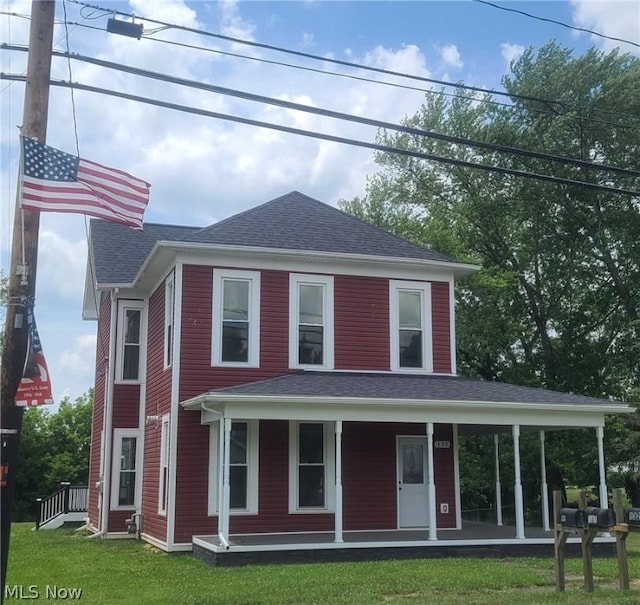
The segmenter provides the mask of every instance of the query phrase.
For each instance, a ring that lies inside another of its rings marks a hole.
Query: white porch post
[[[334,541],[337,543],[343,543],[343,505],[342,482],[342,420],[336,420],[335,423],[335,534]]]
[[[523,496],[521,480],[520,455],[520,425],[513,425],[512,429],[513,433],[515,481],[514,487],[515,503],[516,527],[516,539],[525,539],[524,528],[524,517]]]
[[[221,428],[220,443],[220,449],[221,453],[220,460],[220,471],[221,483],[218,517],[218,534],[222,545],[228,547],[229,535],[229,513],[230,491],[230,443],[232,422],[230,418],[224,418]]]
[[[548,490],[546,470],[545,441],[545,433],[542,429],[539,434],[540,442],[540,453],[541,475],[541,503],[542,507],[543,529],[546,531],[550,531],[549,505],[548,496]]]
[[[600,508],[608,508],[608,498],[606,480],[604,453],[604,427],[601,426],[596,427],[598,446],[598,454],[599,476],[600,482],[599,486],[600,498]]]
[[[427,425],[427,450],[428,472],[428,496],[429,540],[437,541],[437,522],[435,478],[434,469],[434,425],[430,421]]]
[[[499,450],[499,435],[497,432],[494,436],[495,471],[495,488],[496,510],[496,514],[497,526],[503,526],[502,507],[500,473]]]

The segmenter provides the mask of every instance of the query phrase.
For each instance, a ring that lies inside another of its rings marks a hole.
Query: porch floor
[[[333,532],[274,534],[253,534],[231,535],[228,549],[222,545],[217,535],[203,536],[193,536],[193,554],[213,565],[235,565],[251,563],[280,562],[299,562],[409,558],[476,556],[551,556],[553,552],[553,532],[538,528],[526,528],[524,541],[517,539],[515,527],[475,522],[465,522],[461,530],[438,529],[438,541],[428,541],[428,530],[345,531],[343,536],[344,542],[336,544]],[[611,554],[615,539],[606,537],[598,537],[594,546],[594,554]],[[580,554],[580,536],[569,538],[566,554]]]

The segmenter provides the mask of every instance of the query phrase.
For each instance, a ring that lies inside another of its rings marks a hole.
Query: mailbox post
[[[630,532],[636,532],[640,533],[640,508],[623,508],[623,489],[614,489],[613,494],[614,508],[617,518],[624,520],[614,527],[616,538],[616,549],[618,562],[619,576],[619,587],[624,590],[628,590],[630,586],[627,552],[626,549],[626,540]]]

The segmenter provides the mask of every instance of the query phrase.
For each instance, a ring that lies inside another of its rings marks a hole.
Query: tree
[[[414,158],[382,153],[375,158],[382,170],[369,179],[365,196],[341,204],[345,210],[417,242],[430,245],[458,259],[479,264],[483,270],[457,287],[458,368],[465,374],[605,398],[613,397],[634,401],[640,396],[640,273],[640,200],[632,197],[424,161]],[[494,104],[491,94],[470,96],[466,90],[449,99],[442,95],[427,95],[424,105],[404,123],[417,128],[504,145],[530,149],[631,170],[640,166],[640,60],[627,55],[590,50],[580,57],[552,42],[537,51],[530,49],[511,65],[511,72],[502,83],[512,96],[510,106]],[[640,189],[640,177],[633,175],[565,165],[443,142],[421,136],[380,131],[377,139],[386,145],[466,160],[630,189]],[[640,463],[640,439],[630,423],[617,419],[612,426],[614,438],[609,441],[609,462],[626,462],[631,470]],[[559,442],[594,460],[595,436],[588,443],[572,430]],[[561,470],[582,482],[594,482],[575,464]],[[549,447],[551,461],[560,466],[554,446]]]
[[[59,488],[60,482],[67,481],[75,485],[88,485],[89,452],[92,408],[93,404],[93,389],[89,391],[78,398],[72,403],[68,397],[63,398],[57,413],[52,413],[42,407],[29,408],[25,411],[22,433],[22,440],[17,478],[15,512],[15,520],[33,520],[35,512],[35,498],[49,495]]]

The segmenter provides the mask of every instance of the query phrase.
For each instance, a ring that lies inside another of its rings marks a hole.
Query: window
[[[334,433],[332,429],[332,423],[314,422],[290,422],[290,491],[289,506],[290,512],[330,512],[334,506],[335,460]]]
[[[117,337],[117,381],[122,382],[139,382],[141,373],[143,325],[143,309],[144,303],[140,301],[119,301],[119,307]]]
[[[235,514],[256,514],[258,510],[258,421],[233,421],[231,427],[230,452],[230,498],[230,513]],[[210,429],[209,476],[209,515],[218,514],[220,481],[219,474],[219,464],[221,447],[220,438],[220,427],[218,423],[212,423]]]
[[[165,282],[165,321],[164,344],[164,367],[167,368],[171,366],[172,362],[173,349],[174,327],[175,292],[175,286],[174,275],[172,272],[167,278]]]
[[[138,446],[139,431],[135,429],[114,429],[111,504],[112,509],[122,508],[127,509],[139,508],[139,497],[138,472],[140,454]]]
[[[433,371],[433,362],[431,332],[431,297],[430,284],[426,282],[406,282],[390,280],[391,369],[409,372],[414,371]]]
[[[260,303],[260,276],[258,272],[223,270],[215,269],[214,273],[213,338],[213,365],[245,366],[254,367],[259,366],[259,339],[260,327],[259,323]]]
[[[333,303],[333,278],[330,276],[290,274],[290,304],[289,349],[290,367],[300,367],[312,369],[332,369],[334,364]]]
[[[162,415],[161,434],[160,460],[159,495],[158,512],[166,515],[169,492],[169,471],[170,449],[170,418],[169,414]]]

